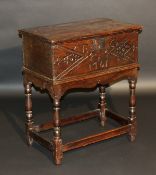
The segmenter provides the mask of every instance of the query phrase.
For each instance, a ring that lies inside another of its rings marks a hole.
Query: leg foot
[[[62,146],[62,140],[60,139],[53,139],[53,143],[54,149],[53,151],[54,161],[56,165],[60,165],[63,157]]]
[[[101,126],[105,127],[103,126],[105,126],[105,121],[101,121]]]
[[[27,141],[28,146],[31,146],[33,144],[33,140],[30,135],[28,131],[26,135]]]
[[[133,124],[132,122],[129,134],[129,140],[132,142],[134,142],[136,138],[137,130],[137,126],[136,119],[134,119]]]

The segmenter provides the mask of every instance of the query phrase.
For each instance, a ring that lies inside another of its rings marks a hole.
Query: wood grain
[[[104,132],[94,135],[87,137],[84,138],[79,140],[68,143],[64,145],[63,146],[63,150],[64,152],[67,151],[74,149],[75,149],[86,146],[90,144],[91,144],[101,141],[114,137],[127,133],[129,131],[130,127],[129,125],[126,125],[121,127],[105,132]]]
[[[37,27],[29,29],[23,29],[19,30],[19,35],[22,39],[23,49],[23,81],[25,88],[25,94],[26,98],[25,102],[26,120],[26,132],[28,144],[31,145],[35,141],[53,152],[54,160],[57,165],[61,164],[63,156],[63,152],[81,147],[107,139],[118,136],[125,133],[129,134],[131,141],[134,141],[136,137],[136,112],[135,114],[136,98],[135,91],[139,68],[140,66],[138,60],[138,38],[139,34],[142,30],[142,26],[140,25],[119,22],[114,20],[103,18],[95,19],[48,26]],[[69,90],[74,89],[95,88],[100,86],[100,105],[98,110],[92,111],[85,114],[74,116],[64,119],[60,119],[60,107],[61,97]],[[92,118],[97,116],[100,117],[102,126],[105,123],[106,117],[114,120],[122,126],[120,127],[71,142],[64,145],[61,136],[61,127],[70,124]],[[105,88],[122,80],[128,80],[129,82],[130,95],[129,106],[129,115],[128,119],[121,116],[107,109],[105,95]],[[53,117],[51,121],[38,125],[33,124],[32,110],[31,87],[32,85],[37,90],[43,90],[48,93],[53,100]],[[54,136],[51,141],[48,141],[36,134],[50,129],[53,129]]]

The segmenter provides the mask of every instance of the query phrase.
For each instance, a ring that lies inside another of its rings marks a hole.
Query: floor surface
[[[25,116],[24,109],[24,98],[19,96],[13,97],[5,97],[0,99],[0,175],[80,175],[140,175],[156,175],[156,95],[143,95],[141,94],[137,96],[137,108],[138,130],[137,139],[135,143],[130,143],[126,135],[104,141],[88,146],[87,147],[64,153],[63,161],[61,166],[55,166],[52,159],[52,154],[37,144],[34,143],[32,147],[27,147],[25,142],[24,127],[24,120]],[[67,95],[62,101],[62,117],[66,117],[89,110],[96,108],[98,101],[98,96],[95,94],[85,94]],[[95,133],[104,128],[101,128],[97,119],[92,119],[87,121],[62,128],[62,135],[64,141]],[[33,108],[34,120],[40,122],[49,120],[51,117],[51,113],[52,105],[48,97],[40,95],[33,98]],[[122,114],[128,115],[128,96],[124,95],[107,95],[108,108],[109,107]],[[52,138],[52,130],[47,134]]]

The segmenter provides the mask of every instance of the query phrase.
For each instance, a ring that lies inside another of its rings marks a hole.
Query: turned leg
[[[100,101],[99,105],[100,109],[100,115],[101,125],[104,126],[105,125],[106,117],[105,113],[106,109],[106,96],[105,87],[104,86],[100,85],[99,89],[100,95]]]
[[[25,86],[25,104],[26,120],[26,136],[27,142],[29,146],[32,145],[33,141],[33,140],[30,135],[30,130],[32,130],[33,126],[32,110],[32,100],[31,95],[32,97],[32,92],[31,87],[32,89],[32,85],[31,83],[27,83]]]
[[[61,161],[63,157],[62,146],[62,140],[60,136],[61,135],[60,132],[60,100],[56,98],[54,98],[53,102],[54,100],[53,114],[54,120],[53,118],[54,124],[54,130],[53,128],[54,133],[53,144],[53,148],[54,160],[57,165],[61,164]]]
[[[136,96],[135,92],[136,88],[136,80],[132,79],[133,80],[129,80],[129,88],[130,92],[129,107],[129,122],[131,125],[130,131],[129,134],[130,141],[133,142],[135,140],[136,136],[137,123],[136,118]]]

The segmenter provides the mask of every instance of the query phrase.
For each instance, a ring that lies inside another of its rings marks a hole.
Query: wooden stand
[[[60,104],[59,99],[56,98],[54,101],[53,113],[53,117],[54,119],[50,121],[43,124],[38,125],[34,125],[32,117],[32,112],[31,89],[31,82],[26,85],[25,84],[26,105],[26,114],[27,118],[26,127],[27,139],[28,145],[32,145],[33,141],[35,141],[49,150],[54,152],[53,153],[55,162],[57,165],[61,164],[61,161],[63,157],[63,152],[64,152],[82,147],[101,141],[118,136],[128,133],[131,141],[134,141],[136,136],[136,127],[135,104],[135,87],[136,81],[134,80],[129,80],[130,88],[130,117],[126,118],[115,113],[111,111],[106,108],[105,94],[105,90],[104,86],[100,86],[100,99],[99,108],[81,115],[74,116],[60,120],[59,114],[60,110]],[[60,128],[64,126],[89,119],[93,118],[96,117],[100,117],[101,121],[101,125],[104,126],[106,119],[106,118],[110,118],[114,120],[120,124],[121,126],[114,129],[103,132],[93,135],[77,140],[67,143],[63,144],[62,141],[60,132]],[[53,129],[54,133],[54,137],[52,141],[47,140],[40,136],[39,133],[46,131],[51,129]]]
[[[19,30],[19,35],[22,39],[23,49],[23,79],[25,90],[26,102],[25,106],[26,114],[26,134],[28,145],[31,145],[35,141],[53,152],[54,160],[57,165],[61,164],[62,157],[64,152],[114,137],[127,133],[129,135],[130,141],[134,141],[136,137],[136,118],[135,109],[136,101],[135,96],[136,80],[138,76],[139,67],[138,56],[138,38],[139,34],[142,30],[142,26],[134,24],[120,22],[104,18],[100,18],[98,19],[88,20],[49,26],[38,27],[27,29],[23,29]],[[100,96],[98,108],[85,114],[71,117],[67,119],[60,119],[60,99],[68,90],[80,88],[82,89],[93,88],[98,87]],[[95,117],[99,117],[101,126],[105,126],[107,122],[107,118],[111,118],[120,124],[120,127],[104,132],[86,137],[69,143],[63,143],[61,136],[61,127],[70,124],[92,118]],[[125,118],[114,113],[107,109],[105,88],[122,80],[128,80],[129,82],[130,93],[129,108],[129,117]],[[53,100],[53,120],[40,125],[35,125],[33,120],[32,111],[31,89],[32,85],[38,89],[45,90]],[[50,129],[53,129],[53,139],[49,141],[40,136],[39,133]]]

